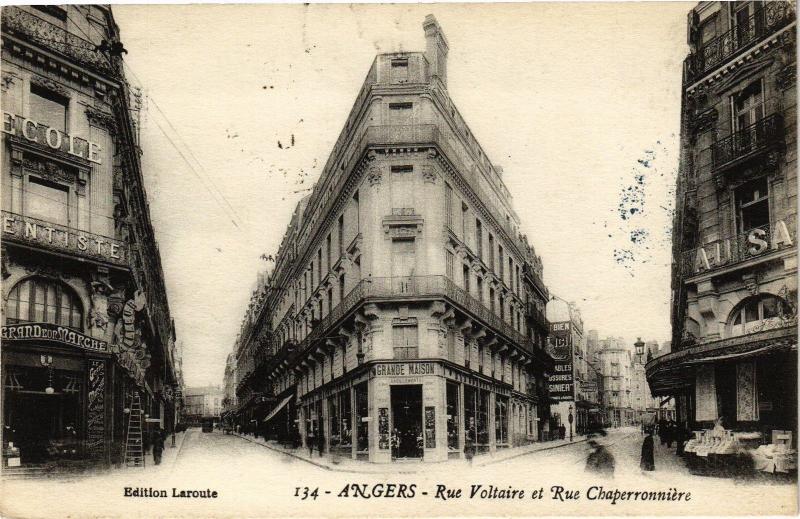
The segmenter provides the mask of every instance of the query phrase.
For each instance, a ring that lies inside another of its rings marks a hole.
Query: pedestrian
[[[594,450],[589,455],[586,462],[585,471],[590,472],[608,477],[614,477],[615,461],[613,455],[602,445],[593,440],[589,440],[588,444]]]
[[[666,444],[666,438],[667,434],[666,427],[667,429],[667,424],[666,420],[662,419],[658,421],[658,432],[660,440],[660,442],[662,445]]]
[[[678,423],[675,432],[676,450],[676,454],[681,457],[684,453],[684,444],[686,439],[687,433],[686,429],[683,423]]]
[[[648,427],[647,434],[642,445],[640,467],[643,471],[654,471],[654,442],[651,430]]]
[[[306,436],[306,441],[309,451],[309,457],[311,457],[313,453],[313,451],[315,440],[315,436],[313,428],[311,428],[308,433],[307,438]]]
[[[674,440],[676,429],[676,425],[674,421],[671,420],[667,422],[666,429],[667,437],[666,435],[667,448],[671,448]]]
[[[161,431],[157,429],[154,431],[153,440],[153,457],[155,465],[159,465],[161,462],[164,446],[164,436]]]
[[[322,430],[320,430],[318,435],[317,436],[317,445],[319,454],[321,457],[324,455],[325,443],[325,439]]]

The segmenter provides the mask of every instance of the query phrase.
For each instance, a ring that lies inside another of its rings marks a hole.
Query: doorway
[[[419,459],[423,457],[422,416],[422,385],[396,385],[391,387],[391,401],[393,430],[392,439],[392,459]]]

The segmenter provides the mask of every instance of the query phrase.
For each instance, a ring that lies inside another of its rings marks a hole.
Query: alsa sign
[[[0,338],[3,342],[8,341],[51,341],[87,350],[104,352],[108,351],[108,343],[85,335],[69,328],[49,323],[29,323],[4,326],[0,329]]]
[[[29,118],[22,117],[12,113],[3,111],[2,132],[9,135],[21,137],[25,139],[48,147],[89,161],[101,165],[101,147],[96,143],[68,134],[57,129],[47,126]]]
[[[745,260],[759,256],[767,252],[793,246],[791,235],[785,222],[781,220],[774,223],[768,228],[761,227],[750,230],[745,234],[733,239],[720,240],[700,247],[695,251],[693,261],[693,273],[697,274],[733,263]]]

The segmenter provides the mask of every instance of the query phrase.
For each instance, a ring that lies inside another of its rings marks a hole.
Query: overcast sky
[[[173,6],[115,5],[114,10],[126,49],[131,82],[144,88],[142,144],[151,212],[161,251],[171,310],[183,350],[185,382],[190,386],[222,383],[225,359],[233,344],[258,271],[267,267],[260,254],[275,254],[295,204],[319,175],[376,53],[424,49],[423,18],[433,12],[450,42],[448,91],[492,161],[504,167],[504,178],[529,239],[544,260],[544,281],[556,296],[578,303],[588,330],[660,342],[669,338],[669,224],[678,151],[681,63],[686,53],[686,14],[693,4],[675,3],[449,5]]]

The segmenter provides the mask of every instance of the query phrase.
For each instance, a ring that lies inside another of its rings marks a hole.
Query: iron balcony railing
[[[786,219],[773,222],[768,225],[757,227],[736,235],[711,242],[685,252],[682,259],[684,278],[730,266],[763,256],[770,252],[796,247],[797,233],[796,216],[792,216]]]
[[[99,261],[124,267],[129,267],[129,248],[127,243],[121,240],[26,216],[21,215],[7,211],[2,211],[2,240],[11,243],[17,243],[45,250]]]
[[[532,352],[537,349],[530,338],[521,333],[445,276],[433,275],[431,276],[385,277],[366,278],[360,281],[336,307],[317,323],[311,331],[300,343],[295,351],[295,355],[299,357],[305,354],[309,347],[337,322],[358,305],[367,299],[399,298],[445,297],[460,306],[527,351]]]
[[[737,162],[741,160],[767,150],[783,142],[783,118],[781,114],[776,113],[766,117],[751,125],[733,133],[729,136],[716,142],[711,146],[712,156],[712,169],[719,169]]]
[[[73,34],[65,28],[49,22],[22,8],[13,6],[4,6],[2,10],[2,30],[4,34],[15,36],[35,44],[42,48],[57,52],[73,61],[90,69],[106,74],[114,74],[115,72],[109,58],[98,49],[99,42],[92,42]]]
[[[693,82],[711,70],[722,65],[728,60],[749,48],[766,37],[785,27],[795,19],[795,8],[793,2],[783,1],[770,1],[757,8],[753,15],[742,23],[738,24],[728,31],[712,39],[704,44],[693,54],[688,57],[685,63],[686,69],[685,79],[687,83]]]

